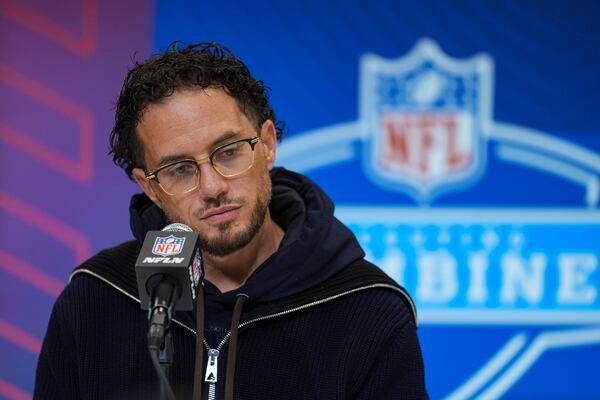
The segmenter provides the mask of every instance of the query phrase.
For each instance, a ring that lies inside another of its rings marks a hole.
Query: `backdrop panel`
[[[600,6],[597,2],[353,1],[158,2],[78,0],[56,2],[0,0],[0,397],[11,399],[31,398],[36,361],[51,307],[75,265],[97,251],[129,238],[127,204],[137,187],[109,161],[107,141],[113,119],[113,105],[126,69],[153,50],[164,50],[173,40],[220,42],[232,48],[272,90],[271,98],[278,116],[288,122],[289,131],[279,149],[278,164],[307,174],[323,187],[337,203],[336,214],[352,228],[372,259],[409,290],[419,306],[419,333],[425,358],[427,385],[432,398],[600,398],[600,388],[595,383],[595,361],[600,358],[600,312],[598,260],[600,256],[600,120],[597,109],[600,99]]]
[[[478,2],[474,1],[378,2],[228,2],[224,5],[191,1],[180,7],[158,1],[155,48],[165,48],[174,38],[192,42],[214,40],[228,45],[246,61],[256,76],[273,88],[272,99],[279,116],[287,121],[290,130],[279,151],[278,164],[307,173],[335,199],[337,216],[350,225],[367,250],[368,256],[409,289],[418,304],[428,386],[432,398],[598,398],[600,391],[593,377],[600,350],[600,312],[598,259],[600,255],[600,215],[598,211],[600,162],[599,75],[600,6],[593,2]]]
[[[127,1],[69,0],[57,2],[1,0],[0,8],[0,398],[23,399],[31,397],[38,355],[53,302],[64,286],[73,267],[100,249],[129,238],[127,203],[135,188],[107,157],[108,137],[113,121],[113,104],[134,53],[148,55],[151,45],[154,5],[146,1]]]

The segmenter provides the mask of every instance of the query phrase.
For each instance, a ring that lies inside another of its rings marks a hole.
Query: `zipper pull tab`
[[[219,351],[215,349],[208,350],[208,358],[205,377],[205,382],[216,383],[217,381],[218,366],[217,362],[219,354]]]

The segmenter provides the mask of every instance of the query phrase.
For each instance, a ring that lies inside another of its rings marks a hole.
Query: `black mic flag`
[[[149,328],[147,337],[150,356],[160,380],[161,399],[167,398],[175,400],[175,396],[168,380],[168,371],[173,361],[173,342],[169,327],[175,310],[189,311],[193,309],[198,286],[203,278],[203,272],[201,256],[198,243],[198,235],[190,228],[183,224],[175,223],[167,226],[161,231],[151,231],[147,233],[135,266],[141,309],[148,309]]]
[[[170,281],[174,286],[174,302],[172,311],[180,310],[185,311],[192,310],[198,287],[203,276],[202,261],[198,243],[198,235],[186,225],[179,223],[167,225],[162,231],[151,231],[147,233],[135,265],[139,295],[142,309],[151,311],[156,300],[153,296],[158,283],[165,280]]]

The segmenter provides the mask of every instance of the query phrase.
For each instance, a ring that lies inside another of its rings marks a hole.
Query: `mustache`
[[[211,199],[206,201],[204,206],[197,211],[196,214],[198,217],[203,215],[210,210],[218,208],[230,204],[243,205],[246,203],[246,199],[243,197],[235,197],[231,198],[227,197],[218,197],[220,198]]]

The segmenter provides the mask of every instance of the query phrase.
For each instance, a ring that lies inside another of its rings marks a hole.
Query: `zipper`
[[[138,303],[141,303],[141,300],[132,295],[128,292],[113,283],[105,278],[87,269],[78,269],[71,274],[69,278],[70,283],[73,277],[79,274],[88,274],[102,281],[128,297]],[[173,318],[172,321],[195,335],[197,335],[195,331],[183,323]],[[205,345],[208,346],[205,340],[204,342]]]
[[[388,284],[382,283],[363,286],[350,290],[319,300],[273,314],[260,317],[241,323],[238,328],[244,327],[250,324],[268,319],[286,315],[293,312],[299,311],[334,300],[343,296],[367,289],[378,288],[384,288],[391,289],[398,292],[409,301],[410,306],[415,319],[415,325],[418,326],[416,307],[407,292],[401,288]],[[81,273],[85,273],[93,276],[97,278],[111,286],[135,301],[141,303],[139,299],[129,293],[113,283],[99,275],[87,269],[80,269],[73,272],[69,278],[69,283],[75,275]],[[196,336],[196,331],[176,319],[171,320],[192,333]],[[231,333],[229,331],[219,344],[218,351],[228,339]],[[206,341],[202,341],[209,352],[211,348]]]
[[[216,396],[216,385],[218,374],[218,363],[219,349],[208,349],[208,357],[205,376],[205,382],[209,382],[208,396],[208,400],[215,400]],[[205,341],[205,346],[208,347],[208,346]]]
[[[228,332],[219,343],[215,349],[211,349],[206,340],[203,341],[204,345],[208,352],[208,358],[206,366],[205,380],[208,384],[208,396],[207,400],[216,400],[216,384],[218,380],[218,359],[220,352],[222,348],[229,338],[232,332]]]
[[[231,334],[229,331],[227,334],[218,345],[217,349],[211,349],[206,340],[203,340],[203,344],[208,351],[208,357],[205,378],[205,382],[209,383],[208,390],[208,400],[216,400],[216,384],[218,377],[218,358],[220,350]],[[73,272],[69,278],[69,283],[75,275],[83,273],[88,274],[102,281],[138,303],[141,303],[141,300],[132,295],[128,292],[101,276],[87,269],[80,269]],[[190,328],[183,323],[174,318],[171,320],[196,336],[196,331]]]
[[[293,312],[300,311],[315,306],[334,300],[343,296],[367,289],[378,288],[385,288],[392,289],[399,292],[408,299],[416,321],[416,309],[413,302],[405,291],[395,286],[387,284],[372,284],[347,291],[319,300],[318,300],[296,307],[276,313],[260,317],[250,320],[244,322],[239,325],[238,330],[253,323],[289,314]],[[228,332],[219,345],[218,350],[227,341],[232,332]]]
[[[349,294],[363,290],[374,288],[389,288],[400,292],[410,300],[407,293],[395,286],[386,284],[375,284],[357,288],[323,299],[315,301],[296,307],[276,313],[249,320],[239,324],[238,329],[242,328],[253,323],[282,316],[294,312],[299,311],[328,302]],[[218,377],[217,366],[218,358],[220,351],[231,335],[230,330],[223,338],[215,349],[211,349],[207,342],[204,341],[205,348],[208,350],[208,358],[205,377],[205,382],[209,383],[208,396],[208,400],[216,400],[216,384]],[[411,300],[410,304],[416,319],[416,310]]]
[[[322,304],[359,291],[375,288],[385,288],[395,290],[408,299],[415,319],[415,324],[417,327],[417,316],[415,306],[407,292],[396,286],[382,283],[363,286],[350,290],[322,299],[308,303],[286,310],[246,321],[238,325],[238,330],[251,324],[269,319],[275,318]],[[209,383],[208,394],[208,400],[216,400],[216,383],[218,379],[218,359],[220,351],[231,335],[230,330],[223,338],[215,349],[211,349],[206,340],[202,341],[208,352],[208,357],[205,378],[205,382]],[[69,281],[78,273],[87,273],[101,280],[137,302],[141,304],[141,301],[118,286],[97,274],[87,269],[81,269],[76,271],[70,276]],[[196,335],[196,331],[176,319],[171,320]]]

